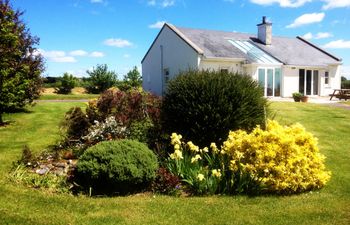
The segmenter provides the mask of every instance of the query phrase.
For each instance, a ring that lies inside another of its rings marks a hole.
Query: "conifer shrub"
[[[70,94],[72,90],[76,85],[76,78],[72,75],[68,73],[64,73],[63,77],[61,78],[59,83],[58,84],[56,88],[55,86],[55,92],[59,94]]]
[[[120,140],[118,141],[111,141],[101,142],[94,146],[87,149],[79,159],[76,170],[76,179],[78,184],[79,184],[87,190],[92,189],[92,194],[124,194],[133,193],[141,190],[147,187],[156,176],[156,171],[158,168],[158,164],[157,159],[153,152],[144,144],[133,140]]]
[[[164,98],[162,110],[162,118],[164,126],[168,133],[176,132],[182,134],[186,140],[191,140],[201,146],[206,146],[213,142],[221,144],[227,136],[229,131],[238,129],[251,130],[257,125],[263,125],[265,120],[265,111],[267,107],[267,102],[258,83],[248,76],[235,73],[226,73],[211,71],[191,71],[182,73],[169,82],[167,90]]]
[[[61,127],[65,130],[66,134],[67,139],[79,139],[83,136],[87,134],[89,126],[91,125],[86,115],[82,110],[80,107],[71,107],[68,112],[66,112],[65,118],[61,125]]]

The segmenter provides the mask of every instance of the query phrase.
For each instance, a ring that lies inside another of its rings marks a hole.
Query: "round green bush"
[[[163,100],[162,117],[164,127],[168,133],[174,132],[180,133],[188,140],[190,140],[201,147],[209,146],[212,141],[220,144],[225,140],[230,130],[235,130],[240,129],[249,130],[253,129],[256,125],[264,125],[267,102],[263,95],[263,92],[258,83],[248,76],[235,73],[219,72],[209,71],[191,71],[182,73],[169,82],[167,90]]]
[[[94,194],[126,194],[135,192],[141,190],[149,185],[151,181],[155,178],[158,165],[157,159],[154,153],[144,144],[137,141],[129,140],[119,140],[117,141],[111,141],[101,142],[98,144],[87,149],[79,159],[76,170],[76,176],[78,184],[82,185],[86,189],[92,188]]]

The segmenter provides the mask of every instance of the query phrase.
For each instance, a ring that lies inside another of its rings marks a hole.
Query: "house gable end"
[[[197,46],[188,39],[187,39],[185,35],[183,34],[177,29],[172,25],[167,23],[165,23],[158,34],[155,39],[152,43],[150,47],[141,61],[141,63],[143,63],[150,51],[154,45],[157,41],[159,37],[165,28],[169,28],[172,31],[183,41],[197,53],[199,54],[203,54],[203,51]]]

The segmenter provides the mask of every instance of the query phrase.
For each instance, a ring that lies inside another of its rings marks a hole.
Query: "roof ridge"
[[[342,61],[342,59],[337,57],[325,50],[310,42],[303,38],[299,36],[296,37],[296,38],[313,47],[325,54],[338,61]]]
[[[207,31],[221,32],[226,33],[234,33],[239,34],[250,35],[257,38],[257,35],[253,33],[249,32],[243,32],[233,31],[217,30],[202,28],[196,28],[184,27],[172,25],[173,26],[178,29],[186,29],[190,30]],[[272,39],[273,38],[275,37],[280,38],[295,39],[295,37],[291,37],[278,35],[272,35]]]

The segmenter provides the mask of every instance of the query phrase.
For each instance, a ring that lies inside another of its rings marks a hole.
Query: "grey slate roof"
[[[255,35],[245,33],[229,32],[209,30],[184,28],[176,27],[183,35],[203,50],[204,56],[209,58],[213,57],[228,58],[247,58],[247,55],[228,42],[228,39],[245,41],[243,40],[249,40],[261,49],[279,61],[286,65],[307,66],[326,66],[330,64],[338,64],[342,60],[330,54],[301,38],[293,38],[272,36],[272,45],[265,45],[259,41]]]

